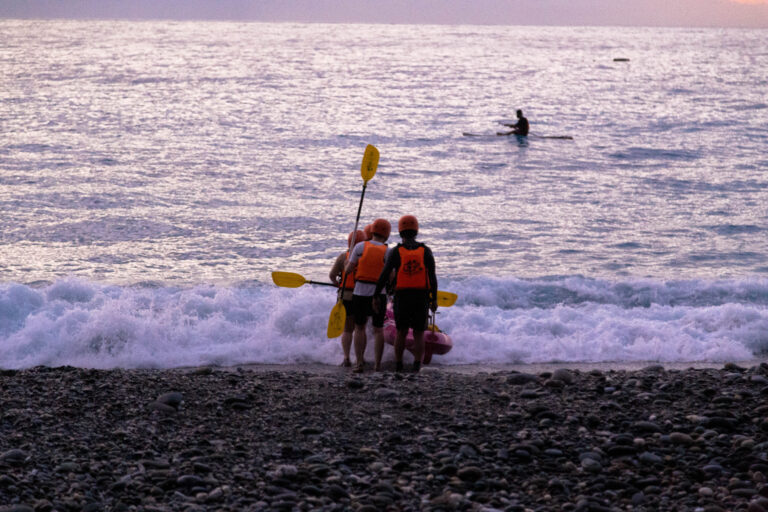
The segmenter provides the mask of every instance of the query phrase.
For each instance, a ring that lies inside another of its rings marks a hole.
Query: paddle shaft
[[[329,286],[338,288],[338,285],[331,283],[322,282],[312,281],[310,280],[305,283],[309,284],[320,285],[326,286]]]
[[[355,223],[350,242],[350,245],[348,249],[350,253],[354,246],[355,240],[355,236],[359,223],[363,201],[367,187],[367,181],[365,181],[363,187],[359,204]],[[344,290],[347,277],[347,273],[344,271],[343,278],[341,283],[340,290]]]

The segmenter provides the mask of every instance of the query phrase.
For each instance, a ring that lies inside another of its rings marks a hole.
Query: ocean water
[[[454,349],[435,363],[692,362],[752,359],[768,353],[768,47],[767,30],[349,25],[186,22],[0,21],[0,366],[170,367],[209,364],[339,362],[339,341],[325,339],[325,325],[336,294],[328,287],[276,288],[269,271],[297,271],[309,279],[324,280],[353,226],[362,187],[359,168],[365,144],[375,144],[381,153],[378,171],[367,187],[361,223],[413,213],[421,220],[420,238],[435,251],[441,289],[459,293],[457,305],[440,310],[436,323],[454,339]],[[525,140],[494,135],[519,107],[530,120],[532,136]],[[541,138],[566,135],[574,140]]]

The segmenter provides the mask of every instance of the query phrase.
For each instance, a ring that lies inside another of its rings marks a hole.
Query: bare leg
[[[342,365],[346,367],[351,366],[350,355],[353,338],[353,330],[348,331],[345,329],[342,335],[341,339],[341,343],[344,357]]]
[[[375,354],[375,365],[374,367],[375,371],[380,371],[381,362],[383,354],[384,345],[384,341],[383,328],[379,327],[374,327],[374,338],[375,346],[374,344]]]
[[[353,338],[353,334],[355,326],[353,316],[348,313],[346,319],[343,333],[341,339],[341,343],[343,351],[343,358],[342,366],[347,367],[351,366],[350,355]]]
[[[419,331],[413,330],[414,344],[413,352],[414,358],[414,371],[419,371],[423,357],[424,351],[424,342],[423,331]]]
[[[355,325],[354,340],[356,359],[356,365],[355,372],[362,373],[364,366],[364,354],[367,343],[367,337],[365,329],[365,325]]]
[[[396,368],[401,371],[403,362],[403,357],[405,346],[405,339],[409,330],[407,329],[403,330],[397,330],[397,333],[394,346],[396,363]]]

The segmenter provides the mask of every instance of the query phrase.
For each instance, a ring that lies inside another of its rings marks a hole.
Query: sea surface
[[[336,297],[329,287],[277,288],[269,272],[290,271],[323,281],[353,227],[362,189],[360,162],[367,143],[380,149],[379,170],[367,186],[360,225],[382,216],[395,223],[401,214],[414,213],[421,222],[420,238],[436,253],[440,289],[459,293],[457,305],[439,310],[437,324],[454,338],[454,350],[434,360],[440,364],[712,362],[765,357],[768,347],[768,30],[279,24],[259,23],[0,20],[0,366],[170,367],[200,365],[339,363],[339,341],[325,339],[326,322]],[[532,124],[528,140],[494,135],[521,107]]]

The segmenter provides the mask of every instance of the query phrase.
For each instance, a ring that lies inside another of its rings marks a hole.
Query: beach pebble
[[[649,452],[643,452],[638,458],[642,463],[647,464],[660,464],[663,459],[657,455]]]
[[[558,368],[560,369],[555,370],[552,375],[550,379],[553,381],[558,381],[569,385],[574,383],[575,379],[574,373],[567,369],[563,368]]]
[[[694,442],[690,435],[680,432],[672,432],[669,436],[670,441],[674,444],[683,445],[689,445]]]
[[[506,376],[506,383],[513,385],[522,385],[527,384],[533,382],[538,382],[538,376],[536,375],[524,373],[513,373]]]
[[[632,427],[634,431],[641,432],[651,432],[649,433],[661,432],[661,427],[657,423],[649,421],[638,421],[633,423]]]
[[[167,405],[176,409],[177,409],[183,400],[183,395],[178,392],[167,392],[157,397],[156,402]]]
[[[0,455],[0,461],[1,461],[13,466],[18,466],[23,465],[26,461],[28,457],[27,453],[20,449],[10,449]]]
[[[481,469],[475,466],[466,466],[468,467],[463,467],[458,470],[457,475],[461,480],[466,481],[474,482],[478,480],[483,477],[484,473]]]
[[[351,378],[346,381],[346,383],[347,387],[351,389],[362,389],[365,387],[365,383],[360,379],[356,378]]]
[[[602,464],[598,461],[594,459],[590,458],[585,458],[581,460],[581,465],[583,469],[591,473],[598,473],[602,471]]]
[[[167,415],[173,415],[177,413],[177,409],[171,406],[157,401],[152,401],[148,407],[150,411],[155,411],[162,414]]]
[[[373,394],[377,399],[384,400],[389,400],[399,396],[398,391],[390,388],[382,387],[376,389]]]

